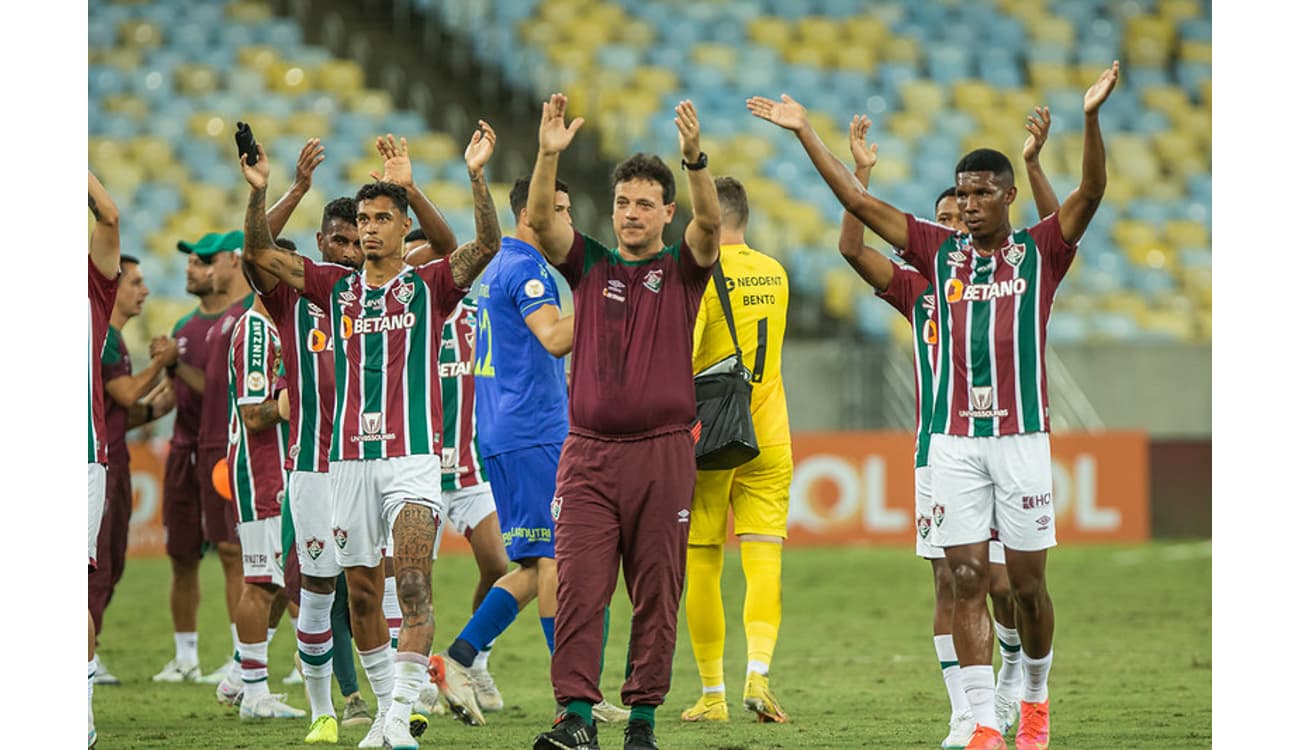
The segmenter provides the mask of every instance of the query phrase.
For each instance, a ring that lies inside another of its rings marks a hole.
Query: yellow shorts
[[[733,470],[697,471],[688,543],[692,545],[719,545],[725,542],[729,507],[735,519],[735,533],[775,536],[783,539],[787,537],[787,521],[793,465],[790,444],[762,447],[759,456]]]

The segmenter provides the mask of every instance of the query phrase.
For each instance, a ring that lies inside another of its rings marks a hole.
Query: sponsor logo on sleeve
[[[260,391],[266,388],[266,377],[259,371],[250,372],[247,378],[247,386],[250,391]]]
[[[545,292],[545,288],[542,282],[537,279],[532,279],[525,283],[524,289],[525,295],[529,298],[533,299],[540,298]]]

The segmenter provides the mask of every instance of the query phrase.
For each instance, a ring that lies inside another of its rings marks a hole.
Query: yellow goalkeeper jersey
[[[720,257],[744,362],[753,371],[753,389],[751,407],[759,446],[789,444],[791,440],[786,397],[781,376],[782,346],[786,325],[789,290],[788,274],[778,261],[744,244],[722,245]],[[694,330],[693,368],[697,374],[735,351],[715,285],[710,281],[701,302]]]

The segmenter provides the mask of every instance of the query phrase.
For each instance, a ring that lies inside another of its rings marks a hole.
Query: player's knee
[[[988,584],[987,571],[984,567],[973,561],[957,561],[949,560],[950,573],[953,580],[952,590],[957,599],[983,598],[986,594]]]
[[[955,582],[951,571],[946,564],[935,565],[934,572],[934,580],[936,605],[941,609],[950,609],[955,600]]]
[[[199,565],[201,558],[197,556],[192,558],[188,557],[182,558],[170,557],[171,567],[174,578],[192,578],[197,576]]]
[[[1011,583],[1010,590],[1016,606],[1025,612],[1030,613],[1036,612],[1048,596],[1045,579],[1041,576],[1021,576]]]
[[[335,590],[335,579],[312,576],[303,574],[301,578],[302,589],[317,594],[332,594]]]
[[[1003,566],[992,566],[993,572],[990,577],[989,586],[989,596],[996,602],[1001,602],[1007,605],[1011,604],[1012,596],[1012,592],[1010,582]],[[998,573],[1001,568],[1001,574]]]
[[[239,545],[227,542],[219,542],[215,545],[219,558],[223,565],[228,567],[233,564],[242,565],[242,556],[241,549]]]
[[[480,566],[480,580],[485,582],[494,583],[504,576],[508,570],[508,559],[502,556],[483,560]]]
[[[399,572],[396,578],[396,583],[398,598],[404,612],[410,612],[429,606],[431,594],[429,577],[420,571],[407,569]]]

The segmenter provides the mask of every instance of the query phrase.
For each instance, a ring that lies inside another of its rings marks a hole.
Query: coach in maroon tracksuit
[[[665,246],[662,232],[675,213],[673,171],[658,157],[639,153],[621,163],[613,174],[614,228],[619,246],[611,250],[554,218],[554,191],[559,153],[566,148],[582,121],[564,126],[565,97],[557,93],[546,103],[539,132],[539,152],[528,196],[528,215],[546,258],[564,274],[574,292],[575,322],[570,403],[570,432],[561,454],[552,509],[556,522],[556,553],[559,583],[552,679],[556,698],[567,710],[554,729],[535,738],[535,748],[584,748],[596,744],[590,706],[600,701],[599,678],[603,614],[615,588],[620,556],[633,607],[628,678],[622,689],[622,701],[632,708],[624,747],[654,748],[654,712],[669,688],[695,473],[694,444],[690,429],[696,415],[692,370],[692,334],[698,306],[718,256],[719,201],[700,146],[698,118],[690,101],[678,104],[676,121],[692,199],[693,216],[679,245]]]

